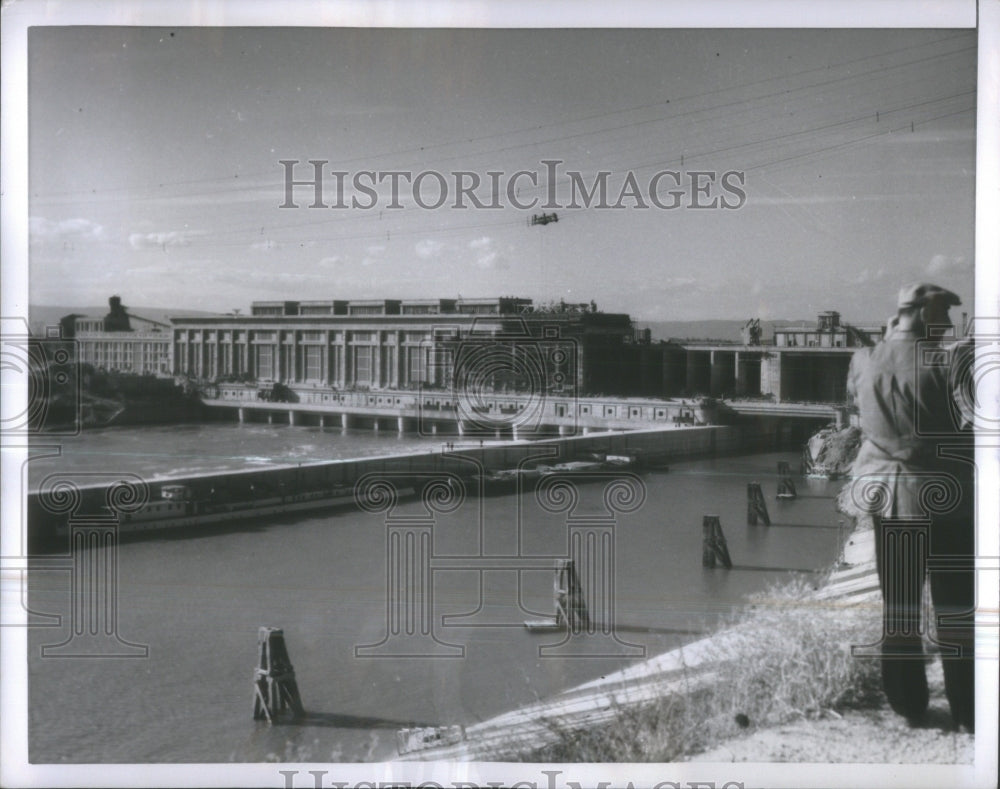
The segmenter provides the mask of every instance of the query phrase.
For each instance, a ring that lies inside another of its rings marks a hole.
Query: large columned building
[[[339,389],[399,389],[452,386],[456,381],[488,391],[573,390],[579,392],[617,392],[621,385],[622,349],[632,341],[633,331],[629,315],[600,313],[590,305],[565,305],[538,310],[529,299],[505,297],[489,299],[270,301],[253,302],[249,315],[172,318],[174,373],[202,380],[244,380],[333,387]]]
[[[844,401],[847,368],[854,351],[880,341],[884,326],[857,327],[841,322],[837,312],[822,312],[814,325],[776,327],[773,342],[652,342],[647,333],[636,333],[628,315],[597,312],[592,304],[562,304],[540,308],[527,299],[506,297],[486,299],[254,301],[249,314],[172,318],[171,347],[174,374],[212,383],[283,384],[301,391],[321,388],[344,391],[451,389],[465,393],[552,393],[667,398],[700,396],[771,399],[777,401],[840,403]]]

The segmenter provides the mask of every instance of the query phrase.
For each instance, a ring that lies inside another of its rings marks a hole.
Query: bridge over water
[[[633,430],[654,427],[724,424],[756,417],[817,422],[842,419],[844,408],[827,403],[775,402],[764,399],[664,399],[579,397],[562,393],[482,395],[470,398],[445,391],[415,392],[411,391],[341,392],[327,389],[300,387],[287,388],[287,402],[261,401],[258,388],[250,385],[229,385],[202,401],[211,410],[232,412],[239,421],[274,421],[344,428],[362,428],[441,435],[507,437],[513,438],[552,434],[569,435],[610,430]]]

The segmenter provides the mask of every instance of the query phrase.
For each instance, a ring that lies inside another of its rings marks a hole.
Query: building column
[[[395,335],[394,347],[395,355],[392,373],[392,384],[393,388],[401,388],[402,374],[402,331],[398,330]]]
[[[384,384],[382,376],[382,331],[375,331],[375,343],[372,350],[372,362],[373,381],[372,388],[379,389],[383,388]]]
[[[782,356],[781,352],[771,351],[764,354],[761,361],[761,372],[760,381],[761,395],[772,395],[775,402],[782,402],[782,388],[781,384],[782,370],[781,360]]]
[[[323,352],[321,355],[321,363],[320,380],[325,384],[329,384],[330,380],[330,338],[331,332],[327,330],[323,332],[324,345],[323,343]]]

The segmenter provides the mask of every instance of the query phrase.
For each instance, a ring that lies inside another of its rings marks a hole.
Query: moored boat
[[[190,528],[292,513],[312,511],[357,502],[357,493],[352,485],[338,485],[330,488],[285,494],[281,485],[277,491],[257,491],[252,484],[246,493],[237,497],[212,487],[208,495],[200,498],[190,486],[170,483],[160,486],[159,498],[151,500],[134,512],[117,512],[118,530],[120,534]],[[55,524],[54,537],[65,537],[70,529],[67,521]],[[378,492],[372,492],[370,496],[378,496]],[[113,512],[108,506],[103,511]]]

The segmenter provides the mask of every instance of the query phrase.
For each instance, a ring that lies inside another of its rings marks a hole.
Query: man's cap
[[[933,301],[943,300],[950,306],[956,306],[961,304],[960,298],[953,292],[935,285],[927,283],[917,283],[904,286],[899,292],[897,308],[904,309],[923,306]]]

